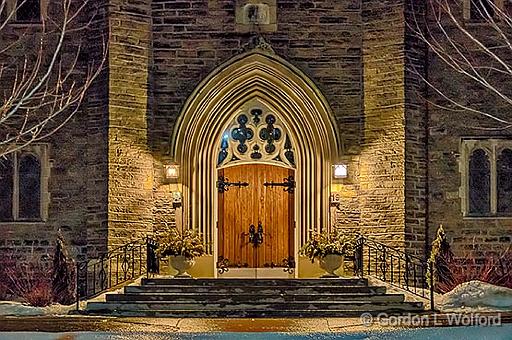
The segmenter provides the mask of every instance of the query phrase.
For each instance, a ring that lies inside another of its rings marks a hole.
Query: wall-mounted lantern
[[[180,166],[177,164],[166,164],[168,165],[164,165],[164,180],[167,182],[177,182],[180,176]]]
[[[334,179],[343,179],[348,177],[348,168],[347,164],[340,163],[338,164],[333,165],[333,175]]]

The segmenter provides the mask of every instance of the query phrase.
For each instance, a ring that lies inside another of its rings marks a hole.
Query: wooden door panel
[[[284,191],[282,187],[265,187],[264,182],[281,182],[294,171],[276,166],[260,164],[256,165],[246,165],[231,167],[220,170],[218,174],[231,182],[246,182],[250,184],[246,187],[230,187],[228,191],[219,194],[219,256],[229,260],[230,266],[239,267],[264,267],[281,265],[283,260],[293,255],[293,194]],[[249,243],[249,228],[252,223],[257,228],[260,222],[263,227],[264,235],[262,244],[257,247]]]
[[[289,257],[290,250],[289,245],[293,235],[290,231],[290,215],[294,210],[289,208],[289,201],[294,195],[284,191],[283,187],[274,187],[262,185],[266,182],[282,183],[285,178],[289,176],[289,170],[284,168],[267,165],[265,165],[262,181],[260,181],[260,185],[264,202],[260,207],[260,211],[259,215],[265,232],[266,240],[258,251],[258,267],[280,266],[283,260]]]
[[[236,182],[246,182],[250,185],[246,187],[232,187],[220,195],[219,204],[220,213],[219,230],[219,253],[230,261],[234,265],[242,267],[247,267],[252,266],[252,260],[253,254],[252,250],[247,242],[247,233],[250,225],[255,217],[253,211],[255,203],[254,200],[254,175],[250,172],[245,171],[240,167],[233,167],[223,170],[218,174],[224,176],[227,181]]]

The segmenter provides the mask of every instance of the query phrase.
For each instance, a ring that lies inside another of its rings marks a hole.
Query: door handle
[[[258,224],[258,229],[257,233],[258,237],[258,244],[262,244],[263,242],[263,227],[260,221]]]
[[[255,225],[251,224],[249,228],[249,243],[253,244],[254,247],[256,247],[263,243],[263,227],[260,221],[258,224],[258,228],[256,229]]]
[[[256,230],[254,224],[251,224],[249,228],[249,243],[254,244],[255,244],[256,236]]]

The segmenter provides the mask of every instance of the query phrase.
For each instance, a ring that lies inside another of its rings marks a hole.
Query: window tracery
[[[294,152],[291,140],[283,124],[275,113],[259,108],[252,108],[246,112],[244,111],[239,112],[227,129],[222,138],[220,145],[217,165],[221,167],[233,162],[250,161],[263,161],[283,164],[289,167],[295,167],[295,161]]]

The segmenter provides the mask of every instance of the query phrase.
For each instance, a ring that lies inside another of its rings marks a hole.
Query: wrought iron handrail
[[[430,306],[431,310],[435,310],[433,275],[434,275],[432,266],[425,260],[417,256],[411,254],[407,254],[404,250],[394,248],[381,242],[371,239],[363,235],[359,235],[357,239],[354,254],[354,272],[358,277],[372,276],[394,286],[405,290],[413,294],[430,300]]]
[[[144,239],[133,241],[109,251],[98,258],[89,259],[85,261],[77,263],[76,270],[76,303],[77,311],[79,308],[79,300],[86,299],[96,296],[124,283],[134,280],[143,275],[155,274],[159,272],[159,259],[157,255],[158,243],[150,238],[146,236]]]

